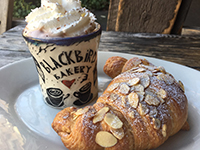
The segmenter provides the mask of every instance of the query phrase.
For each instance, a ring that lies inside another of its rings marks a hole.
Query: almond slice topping
[[[119,83],[115,83],[113,84],[108,87],[108,91],[112,91],[116,89],[119,85]]]
[[[122,96],[121,98],[121,102],[122,106],[124,106],[125,107],[127,99],[127,96]]]
[[[134,108],[137,108],[139,100],[138,94],[133,92],[129,94],[128,97],[128,101],[130,105]]]
[[[120,140],[124,137],[124,132],[123,128],[115,129],[111,128],[110,130],[113,135]]]
[[[93,119],[93,122],[94,124],[98,122],[103,120],[105,114],[109,111],[109,107],[104,107],[98,111],[95,115]]]
[[[165,123],[162,127],[162,133],[163,137],[166,137],[167,133],[166,130],[167,132],[167,125]]]
[[[162,80],[160,81],[164,81],[165,75],[162,73],[157,75],[157,79]]]
[[[179,79],[178,84],[179,82],[180,87],[183,91],[184,93],[185,91],[184,85]]]
[[[148,105],[152,105],[157,106],[160,104],[160,101],[156,98],[155,97],[148,94],[145,96],[145,101]]]
[[[168,74],[166,74],[164,80],[167,85],[169,85],[173,84],[175,80],[172,78],[174,77],[172,77]]]
[[[163,74],[158,74],[157,78],[160,80],[164,81],[167,85],[169,85],[173,84],[175,80],[174,80],[173,76],[172,78],[169,74],[165,74],[161,73]]]
[[[153,75],[154,74],[150,71],[148,70],[147,69],[146,74],[152,77]]]
[[[131,88],[132,91],[139,92],[144,92],[144,87],[140,84],[133,86]]]
[[[130,87],[128,85],[124,84],[123,83],[120,87],[119,92],[123,94],[128,94],[130,90]]]
[[[113,101],[117,99],[119,97],[118,94],[112,93],[111,93],[110,97],[111,101]]]
[[[107,113],[104,118],[104,121],[111,127],[115,129],[118,129],[122,127],[123,125],[123,124],[119,118],[115,115],[110,113]]]
[[[154,117],[156,117],[158,113],[156,108],[153,108],[151,111],[150,109],[149,116],[153,118]]]
[[[137,68],[139,69],[132,71],[135,72],[145,72],[147,70],[143,68]]]
[[[150,79],[148,75],[146,74],[144,74],[140,80],[140,83],[144,86],[142,87],[147,88],[150,84]]]
[[[117,142],[117,139],[110,133],[106,131],[101,131],[97,133],[96,136],[95,140],[97,144],[98,144],[103,147],[110,147],[114,146]]]
[[[163,66],[159,66],[157,69],[163,73],[166,74],[166,71],[164,67]]]
[[[134,117],[135,119],[135,115],[134,111],[132,111],[128,113],[129,117],[133,119]]]
[[[139,103],[138,111],[140,115],[146,115],[149,111],[149,110],[146,105]]]
[[[87,106],[86,108],[82,109],[83,108],[78,109],[74,114],[75,116],[79,116],[87,112],[89,109]]]
[[[161,123],[159,119],[155,118],[153,118],[153,121],[154,127],[156,130],[160,129]]]
[[[138,95],[140,103],[141,102],[143,101],[145,92],[136,92]]]
[[[151,71],[155,69],[155,67],[151,65],[145,65],[141,64],[140,66],[145,68]]]
[[[160,100],[161,104],[162,104],[166,101],[164,99],[159,96],[156,97]]]
[[[131,86],[138,84],[140,80],[140,78],[136,78],[138,77],[134,78],[128,81],[128,84]]]
[[[163,99],[165,99],[167,96],[167,94],[165,90],[164,89],[160,89],[157,93],[157,95]]]

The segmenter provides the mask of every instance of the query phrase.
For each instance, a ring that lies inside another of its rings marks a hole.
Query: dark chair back
[[[13,12],[14,0],[0,0],[0,8],[1,6],[0,13],[0,34],[1,34],[6,31],[12,27],[12,20]]]
[[[152,33],[173,34],[180,34],[181,29],[186,17],[191,4],[192,0],[169,0],[171,1],[165,0],[110,0],[109,13],[108,11],[107,30],[110,31],[114,31],[142,33]]]

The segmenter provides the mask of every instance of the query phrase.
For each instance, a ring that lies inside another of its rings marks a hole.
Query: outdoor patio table
[[[121,53],[134,54],[143,56],[147,56],[160,59],[169,61],[184,65],[195,69],[200,70],[200,34],[198,35],[189,34],[181,36],[182,35],[169,35],[159,34],[137,33],[128,33],[108,31],[103,31],[102,34],[98,51],[120,52]],[[0,67],[24,58],[31,57],[31,56],[25,43],[22,36],[22,31],[24,26],[20,25],[15,27],[0,35]],[[198,29],[197,31],[200,33]],[[195,32],[190,32],[193,33]]]

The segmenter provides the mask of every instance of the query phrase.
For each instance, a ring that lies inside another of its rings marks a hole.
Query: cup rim
[[[72,42],[73,44],[77,42],[83,41],[87,41],[94,38],[99,35],[101,34],[102,30],[102,28],[100,24],[96,22],[97,26],[97,27],[96,31],[93,32],[88,34],[79,36],[71,37],[60,37],[44,38],[38,38],[26,36],[23,34],[24,30],[22,32],[22,37],[28,42],[40,44],[41,43],[53,43],[57,45],[68,45],[68,46],[72,44],[68,44]],[[66,41],[68,41],[70,42],[66,44]]]

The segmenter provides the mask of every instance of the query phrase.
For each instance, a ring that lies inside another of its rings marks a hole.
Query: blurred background
[[[107,17],[109,4],[109,0],[81,0],[83,6],[87,8],[93,12],[96,16],[98,21],[102,26],[103,30],[106,30]],[[42,0],[15,0],[14,3],[13,21],[14,20],[13,26],[20,24],[25,24],[24,19],[24,18],[30,11],[30,10],[35,8],[36,7],[40,6],[40,1]],[[200,0],[193,0],[189,11],[184,24],[185,27],[200,28]]]

